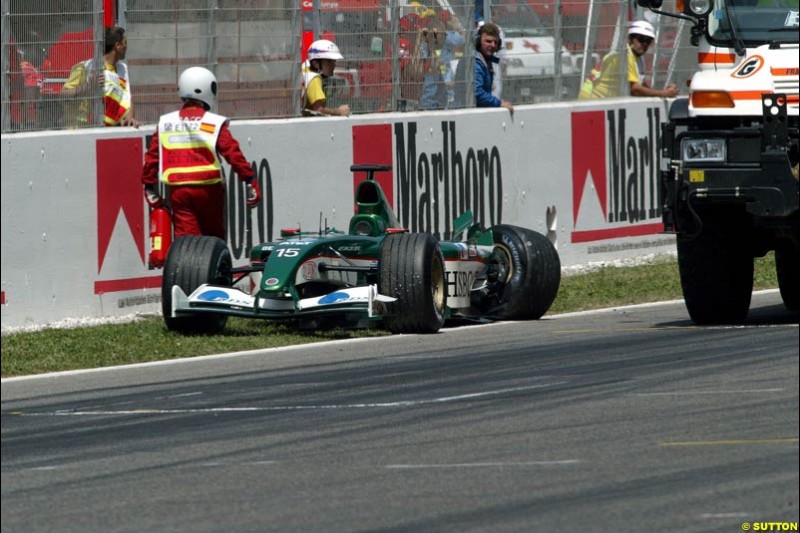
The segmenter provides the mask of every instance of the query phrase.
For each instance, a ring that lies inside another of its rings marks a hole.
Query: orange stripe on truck
[[[698,62],[702,64],[715,64],[720,63],[731,64],[735,63],[735,54],[721,53],[698,53]]]
[[[770,70],[772,75],[777,76],[796,76],[800,75],[800,69],[795,67],[791,68],[771,68]]]

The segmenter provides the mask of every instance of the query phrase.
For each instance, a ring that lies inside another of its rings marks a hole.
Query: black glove
[[[163,199],[159,195],[154,184],[149,184],[144,186],[144,195],[147,202],[151,209],[155,209],[163,206]]]

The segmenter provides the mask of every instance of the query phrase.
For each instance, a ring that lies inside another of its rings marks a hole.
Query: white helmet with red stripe
[[[326,39],[321,39],[316,41],[315,41],[309,46],[308,53],[308,60],[321,59],[342,60],[343,57],[337,45],[331,41]]]
[[[179,96],[183,99],[192,99],[200,101],[206,104],[209,109],[214,109],[216,104],[218,86],[215,75],[208,69],[201,67],[191,67],[183,71],[179,79],[178,86]]]

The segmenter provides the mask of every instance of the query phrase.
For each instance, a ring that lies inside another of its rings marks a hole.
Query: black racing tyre
[[[509,225],[497,225],[492,227],[494,250],[488,263],[487,284],[484,290],[474,292],[473,305],[480,313],[495,319],[508,320],[528,320],[539,319],[548,311],[557,295],[561,278],[561,267],[559,255],[551,242],[543,235],[530,229]]]
[[[781,297],[786,308],[790,310],[797,310],[800,287],[798,280],[800,273],[800,250],[798,250],[798,245],[791,242],[781,242],[775,252],[776,268]]]
[[[172,287],[177,284],[185,294],[189,295],[198,287],[205,283],[223,286],[232,286],[232,261],[230,252],[225,242],[221,238],[205,236],[187,236],[176,239],[170,248],[166,261],[162,278],[162,311],[167,328],[172,331],[187,334],[211,334],[220,332],[225,326],[227,321],[227,315],[201,314],[191,316],[171,317],[172,301]]]
[[[679,272],[686,307],[692,320],[698,324],[733,324],[742,322],[748,314],[753,288],[754,259],[749,250],[743,248],[736,240],[737,231],[723,230],[724,222],[715,220],[705,220],[700,233],[693,237],[679,235],[677,241]]]
[[[442,327],[445,317],[446,291],[444,259],[436,238],[430,234],[416,233],[386,235],[381,245],[379,263],[379,294],[396,298],[395,302],[386,304],[386,315],[383,320],[386,328],[393,333],[435,333]]]

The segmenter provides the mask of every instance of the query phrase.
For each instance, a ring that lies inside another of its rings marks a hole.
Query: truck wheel
[[[798,283],[798,271],[800,268],[800,252],[797,245],[793,243],[783,243],[777,247],[775,254],[777,275],[781,296],[785,307],[790,310],[798,310],[798,299],[800,287]]]
[[[199,236],[189,236],[176,239],[169,251],[162,276],[162,312],[168,330],[186,334],[211,334],[220,332],[226,325],[227,315],[203,314],[191,316],[171,317],[173,285],[178,285],[185,294],[189,295],[198,287],[205,283],[224,286],[232,286],[231,268],[232,262],[230,252],[225,242],[217,237]]]
[[[736,242],[735,236],[721,230],[714,222],[706,221],[700,234],[692,239],[679,234],[677,242],[679,270],[685,303],[691,318],[696,324],[723,324],[738,323],[744,320],[749,310],[753,286],[754,262],[752,255]]]
[[[430,234],[415,233],[387,235],[381,245],[379,263],[379,292],[384,295],[394,297],[397,301],[386,304],[387,312],[383,323],[392,333],[435,333],[442,327],[445,317],[446,294],[444,260],[436,238]]]
[[[487,286],[483,291],[477,291],[473,299],[473,305],[480,313],[492,318],[508,320],[518,320],[539,319],[548,311],[556,296],[560,285],[561,273],[560,259],[554,246],[544,235],[529,229],[508,225],[492,226],[494,249],[488,263]]]

